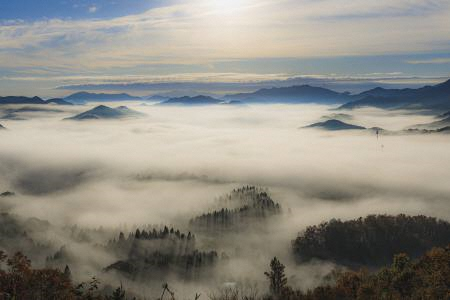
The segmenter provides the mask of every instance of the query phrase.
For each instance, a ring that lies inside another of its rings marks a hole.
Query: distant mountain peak
[[[344,122],[336,119],[331,119],[322,122],[318,122],[307,126],[303,128],[318,128],[332,131],[343,130],[363,130],[367,128],[360,126],[347,123]]]
[[[66,119],[71,120],[86,120],[109,119],[121,119],[126,118],[143,116],[144,114],[137,111],[132,110],[125,106],[120,106],[116,108],[112,108],[105,105],[98,105],[92,109],[69,118]]]
[[[95,107],[94,106],[93,110],[100,110],[113,109],[105,105],[99,105]]]
[[[67,105],[72,105],[74,104],[70,102],[60,98],[51,98],[53,99],[49,99],[45,101],[48,104]]]
[[[321,87],[316,87],[309,85],[292,85],[294,86],[281,87],[264,88],[251,93],[245,93],[226,95],[224,98],[228,100],[234,100],[241,101],[245,103],[288,103],[293,104],[308,103],[331,104],[341,104],[349,101],[353,98],[347,93],[340,93]]]

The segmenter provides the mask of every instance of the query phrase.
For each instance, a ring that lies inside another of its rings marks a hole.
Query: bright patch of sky
[[[279,73],[281,78],[302,75],[325,76],[383,76],[387,74],[391,77],[450,77],[450,0],[191,0],[24,0],[0,1],[0,93],[13,93],[16,88],[30,95],[37,86],[50,92],[60,85],[80,84],[107,80],[121,82],[137,78],[142,81],[170,75],[171,80],[190,77],[193,81],[210,72],[212,80],[223,80],[218,74],[230,73],[235,80],[249,80],[260,79],[265,74],[270,78]]]

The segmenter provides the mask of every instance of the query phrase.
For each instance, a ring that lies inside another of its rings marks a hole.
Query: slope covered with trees
[[[219,208],[191,219],[189,224],[194,228],[209,231],[220,231],[241,230],[246,228],[250,225],[264,221],[268,218],[281,212],[281,206],[273,200],[265,189],[260,188],[253,186],[247,186],[237,189],[235,189],[229,194],[218,199],[218,204]]]
[[[271,271],[267,273],[270,285],[270,295],[261,298],[267,300],[274,300],[278,299],[289,300],[314,300],[361,299],[448,299],[450,288],[450,246],[443,248],[434,248],[414,262],[408,255],[401,253],[394,256],[392,264],[374,273],[370,273],[366,270],[342,272],[334,274],[334,284],[320,286],[306,292],[294,290],[289,286],[284,274],[284,266],[275,257],[271,264]],[[214,300],[225,300],[219,297]]]
[[[44,259],[45,253],[51,250],[51,244],[33,240],[32,233],[38,231],[45,231],[49,225],[49,223],[35,218],[23,219],[20,218],[15,215],[4,212],[0,213],[0,251],[4,251],[8,253],[14,253],[18,251],[21,251],[34,260]]]
[[[4,252],[0,251],[0,299],[5,300],[31,300],[46,300],[50,299],[59,300],[114,300],[137,299],[134,297],[127,297],[126,293],[122,287],[114,289],[100,286],[100,281],[94,277],[89,282],[82,282],[77,284],[73,282],[70,269],[66,266],[63,271],[53,268],[46,268],[40,269],[32,268],[31,261],[24,255],[20,251],[9,257]]]
[[[135,233],[130,235],[126,238],[124,234],[120,233],[118,239],[111,240],[106,246],[106,248],[122,259],[105,268],[106,271],[117,271],[127,276],[132,279],[141,279],[158,276],[163,277],[170,273],[181,275],[187,279],[200,276],[201,270],[208,267],[214,266],[217,261],[219,255],[214,251],[201,251],[196,249],[195,240],[195,236],[189,232],[186,234],[174,229],[166,227],[159,230],[155,229],[147,231],[137,229]]]
[[[450,244],[450,223],[434,218],[422,216],[412,216],[400,215],[396,216],[376,215],[371,215],[367,217],[349,221],[333,220],[314,226],[310,226],[293,241],[293,251],[298,261],[307,261],[312,259],[331,260],[340,264],[377,266],[389,263],[393,255],[404,252],[413,257],[421,255],[428,249],[435,246],[444,246]]]

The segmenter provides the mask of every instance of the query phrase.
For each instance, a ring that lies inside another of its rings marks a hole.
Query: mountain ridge
[[[225,94],[224,99],[229,100],[236,100],[248,103],[288,103],[292,104],[301,103],[337,104],[341,104],[351,100],[351,96],[347,93],[340,93],[329,89],[307,85],[295,85],[288,87],[282,87],[266,88],[258,90],[252,93],[245,93],[226,95]]]
[[[355,100],[344,104],[337,109],[352,109],[364,107],[372,107],[386,109],[423,109],[445,111],[450,109],[450,79],[446,81],[432,86],[425,86],[415,89],[408,88],[404,89],[391,89],[377,88],[363,92],[355,96]]]
[[[36,96],[32,97],[18,96],[3,96],[5,97],[0,97],[0,104],[46,104],[46,102],[42,99],[41,98]]]
[[[159,103],[161,105],[187,105],[191,106],[208,105],[220,104],[224,102],[223,101],[209,96],[199,95],[197,96],[191,97],[187,96],[172,98],[166,100]]]
[[[390,89],[378,87],[353,95],[347,92],[340,93],[329,89],[307,85],[296,85],[288,87],[277,87],[260,89],[254,92],[224,95],[221,99],[203,95],[166,98],[162,96],[156,96],[152,100],[160,100],[159,105],[207,105],[227,103],[260,104],[311,104],[340,105],[337,109],[352,109],[364,107],[372,107],[384,109],[422,109],[443,112],[450,111],[450,80],[434,85],[429,85],[418,88]],[[92,93],[81,91],[62,98],[50,99],[46,101],[39,97],[8,96],[0,97],[0,104],[49,104],[68,105],[72,102],[78,104],[89,102],[140,101],[150,99],[133,96],[126,93],[113,94],[99,93]]]
[[[141,97],[132,96],[126,93],[111,94],[103,93],[93,93],[82,91],[70,95],[63,98],[64,100],[75,103],[98,102],[104,102],[125,101],[142,100]]]

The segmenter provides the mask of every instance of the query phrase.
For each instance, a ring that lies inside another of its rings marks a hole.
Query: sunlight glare
[[[244,1],[245,0],[211,0],[215,9],[220,10],[221,13],[227,13],[234,12],[238,10],[243,7]]]

